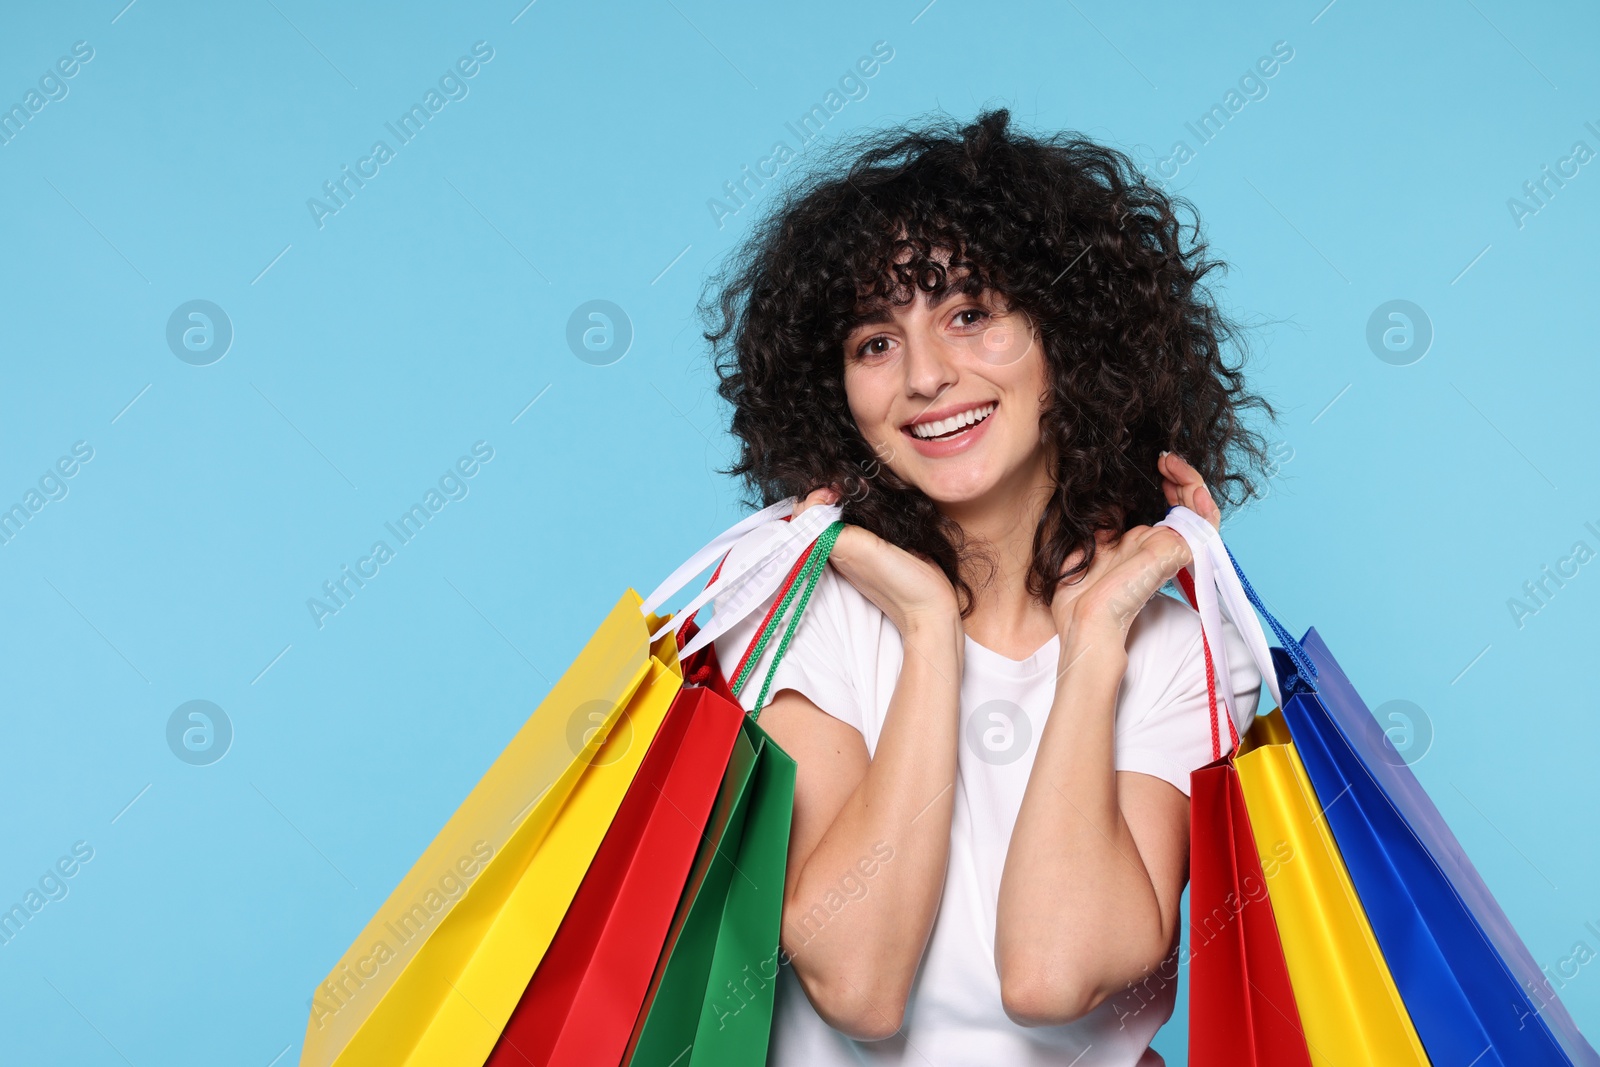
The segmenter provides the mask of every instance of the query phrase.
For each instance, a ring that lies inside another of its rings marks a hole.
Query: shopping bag
[[[1401,759],[1314,627],[1294,647],[1315,671],[1300,670],[1287,650],[1275,650],[1281,676],[1298,675],[1296,686],[1286,690],[1284,718],[1385,957],[1426,1050],[1435,1064],[1472,1064],[1476,1067],[1596,1067],[1600,1058],[1578,1030],[1549,983],[1405,761]]]
[[[452,988],[534,855],[539,852],[594,771],[608,771],[612,780],[625,765],[614,754],[649,734],[681,682],[673,643],[650,644],[649,630],[660,620],[640,617],[638,593],[629,590],[613,607],[588,642],[314,993],[300,1062],[305,1067],[391,1067],[405,1062],[426,1026],[455,993]],[[565,819],[567,839],[594,819],[593,802]],[[592,797],[607,790],[595,786],[583,794]],[[617,744],[603,754],[615,731]],[[550,911],[553,901],[535,902]]]
[[[1292,754],[1292,775],[1279,770],[1280,787],[1292,776],[1295,788],[1315,809],[1366,918],[1374,941],[1427,1055],[1437,1064],[1596,1066],[1600,1058],[1581,1034],[1423,789],[1314,628],[1297,642],[1259,599],[1237,562],[1219,541],[1196,530],[1234,610],[1253,616],[1258,610],[1276,632],[1281,646],[1271,650],[1282,711],[1262,749],[1276,744]],[[1333,989],[1356,984],[1347,974]]]
[[[1342,1067],[1347,1064],[1428,1065],[1429,1061],[1375,938],[1279,712],[1260,717],[1245,738],[1235,761],[1257,847],[1264,864],[1281,842],[1290,859],[1280,863],[1268,889],[1308,1050],[1316,1067]]]
[[[702,686],[681,689],[561,925],[487,1062],[493,1067],[529,1063],[550,1067],[620,1063],[745,714],[743,709]]]
[[[1280,864],[1293,856],[1285,848],[1272,850],[1264,863],[1253,832],[1233,755],[1238,739],[1231,719],[1229,752],[1222,755],[1217,700],[1212,699],[1213,762],[1191,773],[1190,812],[1190,914],[1189,945],[1190,987],[1189,1067],[1310,1067],[1311,1061],[1290,981],[1268,887]],[[1178,582],[1192,604],[1196,601],[1192,576],[1180,571]],[[1207,647],[1208,683],[1215,689],[1215,672]]]
[[[620,1063],[640,1010],[745,713],[730,693],[691,683],[680,692],[543,959],[488,1060],[489,1064],[591,1065]],[[680,643],[688,643],[697,633],[692,619],[677,633]],[[796,560],[779,594],[786,594],[806,558]],[[723,569],[720,564],[707,587],[716,587]],[[703,667],[694,677],[707,679]],[[771,612],[762,629],[771,627]]]
[[[1188,601],[1202,615],[1202,643],[1206,661],[1213,762],[1192,772],[1190,794],[1189,949],[1185,961],[1190,968],[1188,1060],[1192,1067],[1310,1067],[1310,1056],[1290,980],[1268,887],[1280,864],[1292,856],[1285,847],[1259,851],[1234,759],[1241,726],[1228,699],[1220,699],[1215,685],[1218,672],[1204,623],[1220,627],[1214,566],[1209,555],[1197,552],[1190,568],[1177,572],[1176,581]],[[1278,694],[1265,657],[1270,653],[1254,615],[1235,622],[1259,668],[1268,667],[1258,705]],[[1175,510],[1162,522],[1184,535],[1192,550],[1204,538],[1184,511]],[[1195,574],[1205,583],[1203,602]]]
[[[1304,1063],[1306,1055],[1319,1067],[1339,1067],[1344,1064],[1425,1065],[1429,1063],[1355,893],[1278,711],[1254,717],[1235,753],[1194,773],[1191,785],[1200,779],[1204,803],[1206,780],[1237,781],[1246,817],[1230,825],[1247,824],[1259,863],[1266,911],[1240,908],[1236,938],[1252,923],[1257,955],[1230,954],[1228,942],[1208,960],[1205,945],[1196,956],[1197,968],[1238,960],[1240,972],[1219,990],[1211,984],[1218,975],[1196,972],[1191,982],[1190,1043],[1197,1063]],[[1221,542],[1214,528],[1187,508],[1175,507],[1162,522],[1183,535],[1194,557],[1182,584],[1200,614],[1211,706],[1227,709],[1230,738],[1237,718],[1230,694],[1217,693],[1216,678],[1230,679],[1219,608],[1225,606],[1263,676],[1262,695],[1281,707],[1285,688],[1232,562],[1220,563]],[[1244,967],[1257,963],[1277,982],[1242,1000]],[[1271,916],[1290,988],[1284,990],[1262,919]],[[1193,830],[1202,858],[1213,850],[1217,824],[1195,822]],[[1207,928],[1191,887],[1191,940]],[[1287,1034],[1298,1024],[1303,1044]],[[1214,752],[1219,731],[1213,718]],[[1266,1017],[1279,1014],[1281,1026]]]
[[[487,873],[473,888],[483,891],[483,907],[463,910],[453,926],[438,931],[423,952],[433,950],[435,995],[431,1014],[388,1015],[371,1043],[354,1043],[346,1054],[350,1063],[442,1067],[481,1067],[555,931],[668,710],[681,682],[673,641],[664,638],[653,645],[650,672],[545,834],[520,871],[508,864]]]
[[[765,1061],[773,1014],[784,881],[796,766],[751,718],[745,717],[719,800],[718,815],[697,865],[675,941],[666,956],[624,1062],[639,1067],[742,1067],[756,1067]]]
[[[558,925],[681,683],[676,624],[653,613],[681,574],[697,573],[690,560],[646,601],[629,588],[576,659],[502,753],[312,998],[302,1065],[479,1065],[487,1057]],[[785,543],[737,575],[755,601],[779,579],[770,574],[773,558],[798,550]],[[749,530],[794,511],[792,497],[750,516],[703,548],[731,544]],[[811,508],[795,526],[827,521],[829,508]],[[738,620],[738,603],[723,626]]]
[[[706,996],[723,911],[738,858],[738,849],[751,808],[757,750],[742,725],[724,774],[708,829],[673,920],[665,952],[660,956],[641,1012],[637,1018],[622,1062],[639,1065],[668,1065],[692,1048]]]
[[[452,996],[444,1000],[418,1039],[407,1063],[411,1067],[481,1067],[492,1050],[551,941],[632,780],[675,692],[662,689],[660,702],[647,705],[644,731],[635,724],[636,743],[617,759],[615,766],[600,766],[581,779],[574,798],[594,781],[589,802],[578,817],[564,810],[551,834],[552,843],[564,827],[570,831],[557,848],[541,847],[521,875],[513,892],[485,930],[469,962],[452,983]],[[735,593],[770,584],[785,558],[807,552],[806,535],[822,526],[837,506],[808,509],[792,521],[753,523],[754,516],[735,525],[736,530],[753,524],[752,535],[776,532],[763,556],[774,561],[769,572],[747,566],[725,583],[712,582],[702,596],[718,597],[720,617],[712,625],[728,626],[748,609],[735,603]],[[652,648],[679,672],[679,622],[655,627]],[[637,604],[647,626],[658,622],[649,604]],[[757,514],[792,511],[793,500],[775,505]],[[652,593],[651,601],[660,601],[673,578]]]
[[[1209,696],[1213,762],[1191,773],[1190,812],[1190,997],[1188,1046],[1190,1067],[1310,1067],[1311,1059],[1289,976],[1268,887],[1280,864],[1294,857],[1285,843],[1275,843],[1270,852],[1258,849],[1234,758],[1240,741],[1234,717],[1227,715],[1226,745],[1220,723],[1228,706],[1217,697],[1215,658],[1202,630]],[[1213,565],[1208,554],[1192,566],[1208,584],[1203,622],[1216,612]],[[1253,655],[1259,657],[1266,646],[1258,621],[1251,615],[1240,628]],[[1178,572],[1177,583],[1192,606],[1200,610],[1199,592],[1189,569]],[[1264,675],[1262,698],[1278,694],[1270,675]],[[1185,530],[1186,516],[1179,515],[1164,524]]]
[[[760,1067],[766,1060],[773,1016],[784,883],[796,771],[795,762],[756,724],[773,676],[821,572],[841,524],[832,521],[790,574],[729,683],[710,643],[704,644],[686,662],[687,673],[735,703],[769,640],[780,641],[752,713],[745,718],[717,800],[714,813],[633,1034],[624,1061],[632,1067]],[[774,638],[792,599],[796,607],[780,638]],[[684,647],[697,647],[693,638]]]

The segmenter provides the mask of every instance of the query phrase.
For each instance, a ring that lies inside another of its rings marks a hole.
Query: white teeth
[[[942,420],[913,425],[910,429],[913,435],[925,439],[949,433],[959,428],[981,421],[989,415],[997,407],[993,402],[960,413]]]

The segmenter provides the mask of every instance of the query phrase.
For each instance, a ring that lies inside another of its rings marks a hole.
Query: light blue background
[[[1408,699],[1424,711],[1415,769],[1540,963],[1556,968],[1580,941],[1600,952],[1596,700],[1582,668],[1595,657],[1600,562],[1590,562],[1519,628],[1506,603],[1582,541],[1597,550],[1595,276],[1600,164],[1590,163],[1519,227],[1506,203],[1581,140],[1600,150],[1597,14],[1580,6],[1481,0],[1388,7],[1367,2],[1209,5],[830,3],[772,8],[710,2],[346,5],[95,1],[13,9],[0,40],[0,105],[10,107],[80,39],[95,55],[1,152],[0,506],[10,507],[80,439],[95,455],[0,551],[4,685],[0,905],[10,906],[80,839],[95,855],[0,953],[0,1037],[8,1063],[291,1064],[299,1054],[309,994],[628,585],[644,592],[741,510],[735,485],[711,472],[733,453],[692,308],[703,280],[771,192],[718,226],[708,204],[881,40],[895,55],[826,126],[827,136],[942,109],[962,117],[998,103],[1035,128],[1073,127],[1133,151],[1152,171],[1179,138],[1199,150],[1169,183],[1197,204],[1215,253],[1235,265],[1224,284],[1228,307],[1259,323],[1251,380],[1285,411],[1270,437],[1289,459],[1266,502],[1230,518],[1225,534],[1248,573],[1293,630],[1316,624],[1372,706]],[[305,604],[480,439],[495,455],[428,527],[319,630]],[[495,57],[320,230],[305,205],[479,40]],[[168,716],[191,699],[214,700],[233,722],[232,750],[210,767],[180,763],[165,741]],[[1417,302],[1436,330],[1427,356],[1405,367],[1379,360],[1364,340],[1369,315],[1391,298]],[[564,339],[572,310],[595,298],[624,307],[636,333],[627,355],[606,367],[578,360]],[[219,363],[190,366],[166,346],[167,317],[192,298],[224,307],[237,335]],[[1186,129],[1281,39],[1295,54],[1208,145]],[[1579,966],[1560,991],[1581,1026],[1600,1037],[1600,967]],[[1182,1009],[1156,1046],[1183,1063]]]

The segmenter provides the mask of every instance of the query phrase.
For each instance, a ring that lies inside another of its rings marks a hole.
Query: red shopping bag
[[[1247,811],[1238,775],[1230,755],[1192,773],[1191,779],[1190,986],[1189,1063],[1194,1067],[1312,1067]]]
[[[584,1065],[620,1062],[691,866],[744,713],[742,708],[703,687],[687,686],[679,692],[551,944],[489,1058],[488,1065]]]
[[[1239,740],[1231,717],[1217,713],[1215,670],[1208,641],[1205,650],[1212,703],[1213,762],[1191,774],[1189,1063],[1194,1067],[1312,1067],[1241,785],[1231,754]],[[1192,578],[1185,570],[1177,578],[1192,606],[1196,601]],[[1222,754],[1220,719],[1226,717],[1231,740],[1227,755]]]

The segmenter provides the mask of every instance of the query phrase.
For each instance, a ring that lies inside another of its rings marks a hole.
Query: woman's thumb
[[[829,505],[837,503],[839,496],[838,492],[831,487],[824,486],[814,490],[805,497],[797,507],[796,512],[817,504]]]

